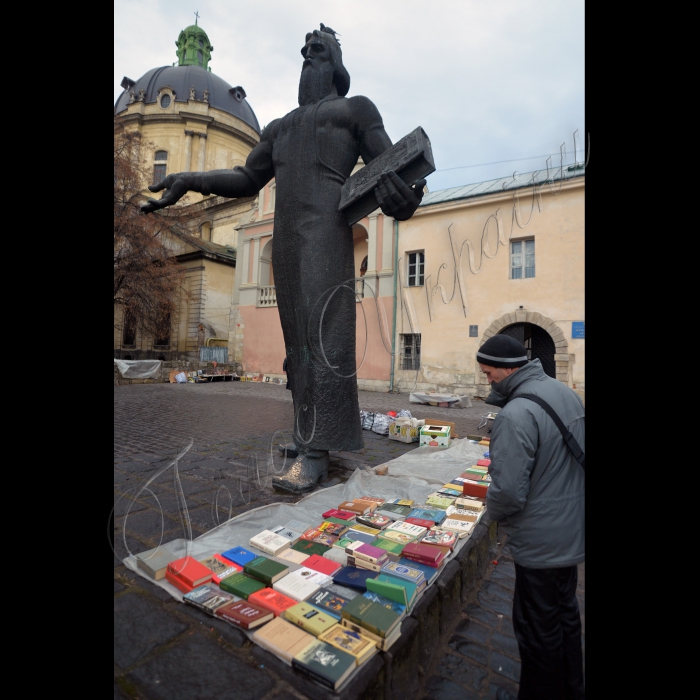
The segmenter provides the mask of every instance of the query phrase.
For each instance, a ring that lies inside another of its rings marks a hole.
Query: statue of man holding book
[[[335,33],[322,26],[306,35],[298,97],[299,107],[267,126],[243,166],[228,170],[171,174],[158,185],[149,186],[152,192],[165,191],[161,199],[150,199],[141,209],[146,213],[174,204],[189,191],[228,197],[252,196],[274,177],[276,181],[276,205],[272,259],[279,313],[283,332],[295,413],[293,436],[299,455],[286,473],[273,479],[274,487],[296,493],[312,489],[328,472],[328,450],[357,450],[363,448],[356,379],[354,255],[352,233],[346,215],[338,210],[342,188],[361,155],[366,165],[393,146],[376,107],[366,96],[346,97],[351,83]],[[383,213],[400,221],[409,219],[421,202],[425,180],[418,180],[411,188],[392,170],[381,173],[374,193]]]

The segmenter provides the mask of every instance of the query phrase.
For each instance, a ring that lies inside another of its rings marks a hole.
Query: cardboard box
[[[434,447],[448,447],[450,443],[450,439],[451,427],[447,425],[442,425],[434,423],[427,423],[421,427],[419,443],[420,446],[428,445]]]
[[[424,418],[425,425],[441,425],[450,426],[451,430],[450,437],[455,439],[460,438],[456,431],[455,424],[452,422],[442,419],[436,419]]]
[[[397,421],[389,425],[389,439],[395,440],[406,443],[410,443],[419,441],[421,427],[412,427],[410,423],[410,419],[403,421]]]

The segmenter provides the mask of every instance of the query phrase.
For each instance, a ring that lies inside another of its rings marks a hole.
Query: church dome
[[[195,23],[181,31],[176,42],[178,62],[178,66],[165,66],[152,69],[135,82],[125,77],[122,83],[124,91],[119,97],[115,105],[115,115],[125,111],[132,100],[131,95],[132,91],[137,100],[152,104],[157,101],[159,89],[168,86],[175,95],[175,102],[187,103],[190,98],[190,89],[195,88],[194,100],[208,102],[211,107],[221,110],[238,118],[260,133],[259,123],[252,109],[245,99],[246,94],[241,86],[232,87],[217,75],[213,74],[208,66],[213,48],[205,31]]]
[[[211,107],[219,109],[240,119],[260,134],[259,123],[252,109],[245,99],[245,91],[239,86],[234,88],[221,78],[202,67],[191,65],[181,65],[179,66],[167,66],[151,69],[120,95],[115,105],[115,115],[125,111],[129,104],[131,91],[138,97],[141,89],[145,90],[143,101],[147,104],[157,102],[159,88],[169,86],[175,94],[175,102],[185,103],[189,100],[191,86],[195,86],[195,100],[203,101],[204,91],[208,90],[208,102]]]

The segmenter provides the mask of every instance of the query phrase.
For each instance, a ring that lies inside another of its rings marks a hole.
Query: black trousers
[[[584,686],[580,612],[576,598],[577,566],[546,569],[532,569],[515,564],[516,577],[513,607],[513,624],[521,659],[521,670],[518,700],[582,700],[585,696]]]

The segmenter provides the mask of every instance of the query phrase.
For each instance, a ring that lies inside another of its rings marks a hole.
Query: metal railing
[[[270,286],[258,287],[257,307],[268,307],[277,306],[276,289],[274,285]]]

